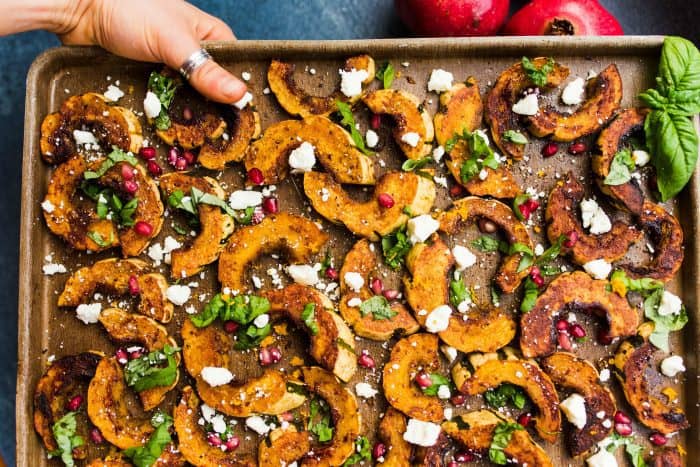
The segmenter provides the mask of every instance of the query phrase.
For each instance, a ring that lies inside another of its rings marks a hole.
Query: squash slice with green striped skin
[[[125,151],[137,153],[141,147],[143,140],[142,129],[138,119],[131,110],[121,106],[113,105],[102,95],[97,93],[88,93],[69,97],[61,106],[60,111],[46,116],[41,125],[40,147],[43,159],[48,163],[53,164],[60,163],[73,156],[77,151],[73,130],[81,130],[84,125],[95,135],[103,149],[108,149],[115,146]]]
[[[311,204],[318,213],[331,222],[343,225],[356,235],[375,241],[381,236],[387,235],[406,223],[409,218],[407,211],[414,216],[427,213],[433,205],[436,196],[435,185],[433,181],[411,172],[388,172],[380,178],[374,190],[374,195],[366,201],[356,201],[327,173],[311,171],[304,174],[304,191]],[[393,207],[386,208],[379,205],[378,198],[379,193],[389,194],[394,201]]]
[[[245,156],[246,171],[256,168],[262,172],[265,184],[276,184],[285,179],[289,172],[289,156],[292,151],[300,146],[303,142],[307,142],[313,146],[316,159],[338,183],[365,185],[373,185],[375,180],[373,159],[362,153],[355,145],[349,133],[326,117],[312,116],[301,120],[285,120],[274,124],[266,128],[261,138],[253,142],[249,147]]]
[[[221,252],[225,247],[227,238],[234,232],[234,220],[219,207],[200,203],[197,208],[200,229],[194,240],[188,237],[187,244],[171,252],[171,278],[176,279],[183,279],[199,273],[207,265],[217,260]],[[165,199],[179,191],[189,197],[191,192],[194,187],[203,193],[212,195],[225,202],[225,193],[217,181],[209,177],[196,177],[180,172],[173,172],[160,176],[159,185]]]
[[[34,393],[34,410],[33,417],[34,427],[48,452],[56,451],[58,447],[51,427],[68,412],[66,405],[72,397],[77,396],[82,383],[86,386],[93,377],[103,354],[92,351],[64,357],[53,362],[39,380]],[[84,459],[87,455],[86,446],[81,446],[73,450],[73,459]],[[79,422],[78,430],[82,437],[86,439],[87,430],[83,430]]]
[[[226,131],[219,139],[207,139],[201,147],[197,160],[203,167],[213,170],[224,170],[227,164],[231,162],[240,162],[243,158],[248,147],[252,141],[260,136],[261,130],[260,116],[250,104],[243,109],[239,109],[234,106],[222,106],[221,110],[222,116],[227,124]]]
[[[442,423],[442,428],[449,437],[468,450],[477,452],[488,457],[488,451],[493,439],[496,427],[502,423],[514,423],[513,421],[502,415],[487,409],[482,409],[458,416],[460,421],[447,421]],[[512,465],[521,466],[554,467],[552,461],[541,447],[533,441],[526,429],[513,431],[509,442],[503,451]]]
[[[540,437],[551,443],[555,442],[558,435],[561,430],[561,415],[559,409],[559,399],[553,383],[547,374],[533,361],[512,359],[504,360],[492,359],[485,362],[476,368],[469,378],[457,389],[461,392],[471,396],[483,393],[490,389],[494,389],[504,383],[508,383],[522,388],[529,397],[538,411],[534,418],[535,428]]]
[[[220,449],[209,444],[206,439],[206,434],[198,422],[200,418],[200,401],[191,386],[187,386],[183,389],[181,399],[174,409],[173,416],[173,425],[177,434],[179,451],[187,462],[197,467],[219,466],[224,467],[254,467],[256,464],[252,456],[235,452],[225,452]]]
[[[295,65],[277,60],[272,60],[267,73],[268,85],[282,108],[292,115],[304,118],[314,115],[326,116],[337,110],[335,102],[338,100],[353,103],[359,99],[360,95],[349,98],[337,90],[326,96],[320,96],[312,95],[301,89],[294,78]],[[344,71],[359,70],[367,71],[367,77],[362,81],[362,85],[367,85],[373,81],[376,73],[374,60],[368,55],[360,55],[346,59],[344,66]]]
[[[640,322],[639,313],[629,305],[627,299],[608,289],[610,283],[605,280],[595,280],[581,270],[562,274],[548,284],[547,288],[536,300],[533,309],[521,315],[521,328],[520,345],[523,355],[529,359],[549,355],[556,351],[556,317],[567,309],[591,312],[600,316],[605,316],[609,326],[609,335],[613,338],[624,337],[634,335]]]
[[[260,255],[280,251],[285,253],[290,264],[307,263],[313,255],[318,253],[328,240],[328,234],[324,232],[313,222],[307,218],[283,212],[266,216],[259,224],[239,228],[229,239],[224,251],[220,254],[218,268],[218,278],[223,288],[228,288],[232,291],[243,293],[251,289],[246,281],[246,273],[251,263]]]
[[[268,438],[262,440],[259,445],[258,450],[258,467],[276,467],[289,465],[299,460],[311,450],[310,439],[311,434],[306,431],[298,432],[294,426],[291,425],[285,429],[279,428],[272,431]]]
[[[428,113],[422,108],[420,100],[414,95],[406,91],[391,89],[382,89],[373,91],[363,96],[362,100],[374,114],[387,114],[393,117],[394,123],[393,135],[397,144],[408,159],[418,160],[426,156],[432,151],[431,143],[434,138],[434,130],[433,123]],[[404,134],[414,133],[418,135],[418,140],[414,146],[403,140]]]
[[[261,296],[269,300],[270,304],[269,314],[273,320],[281,318],[288,318],[301,330],[308,334],[310,343],[309,353],[320,366],[333,373],[344,382],[349,381],[357,370],[357,359],[354,351],[355,343],[355,337],[346,323],[334,310],[334,305],[327,296],[314,288],[297,284],[291,284],[282,289],[272,289],[261,292]],[[308,304],[314,304],[314,315],[313,320],[319,331],[314,334],[302,317],[303,311]]]
[[[406,431],[407,424],[405,416],[400,412],[392,407],[389,407],[386,412],[379,425],[378,437],[385,445],[387,449],[383,462],[378,462],[378,465],[385,467],[403,467],[410,464],[413,454],[413,449],[412,445],[403,439],[403,435]]]
[[[407,300],[414,313],[415,317],[421,326],[425,326],[426,318],[431,311],[442,305],[449,304],[449,275],[455,261],[451,251],[436,233],[428,243],[416,243],[405,258],[408,272],[403,281]],[[438,333],[439,337],[446,343],[460,351],[467,353],[476,351],[493,352],[508,344],[515,336],[516,324],[512,316],[498,308],[486,305],[472,308],[464,315],[469,318],[464,320],[462,315],[453,310],[447,329]]]
[[[400,339],[393,347],[389,359],[383,369],[383,382],[384,395],[391,406],[400,411],[410,418],[437,423],[441,422],[444,418],[442,403],[437,397],[424,395],[418,386],[413,380],[413,376],[419,371],[419,367],[424,371],[429,373],[439,371],[438,338],[435,334],[419,333]]]
[[[601,384],[597,369],[589,362],[570,353],[562,352],[557,352],[541,360],[541,367],[549,376],[556,385],[581,396],[585,399],[586,425],[581,429],[572,426],[565,436],[567,447],[572,457],[579,458],[587,456],[597,445],[601,441],[611,434],[613,428],[611,422],[617,410],[615,399],[609,389]],[[602,412],[604,414],[602,418],[597,415]],[[605,420],[608,420],[608,427],[605,426]]]
[[[68,279],[61,294],[58,299],[58,307],[76,307],[81,304],[86,304],[91,302],[96,291],[118,295],[125,295],[129,293],[128,283],[131,276],[136,277],[139,287],[139,302],[137,308],[138,312],[163,323],[169,322],[173,314],[173,304],[166,298],[167,280],[159,273],[146,273],[147,267],[146,263],[135,258],[125,259],[110,258],[79,269]]]
[[[488,219],[498,226],[505,236],[506,240],[512,245],[516,243],[526,247],[532,252],[534,247],[524,223],[518,220],[510,207],[500,201],[483,199],[475,196],[470,196],[455,201],[450,209],[441,213],[438,219],[440,223],[440,230],[449,235],[453,235],[460,230],[465,223],[474,222],[481,218]],[[504,293],[513,293],[529,274],[531,267],[526,267],[518,271],[524,253],[517,252],[503,257],[494,281]]]
[[[332,440],[305,456],[300,463],[301,467],[322,466],[341,466],[355,451],[355,441],[360,434],[361,418],[356,398],[347,388],[343,386],[333,374],[318,367],[303,367],[301,371],[308,390],[324,400],[329,406],[334,427]]]
[[[370,313],[363,316],[359,306],[349,306],[348,301],[355,299],[365,301],[374,296],[369,286],[372,277],[379,277],[380,273],[378,269],[379,255],[378,248],[371,249],[369,240],[363,239],[357,242],[346,255],[340,273],[339,277],[343,278],[347,272],[357,272],[364,278],[364,284],[358,292],[353,290],[341,279],[340,284],[340,294],[339,311],[343,318],[350,324],[357,335],[373,340],[384,341],[395,335],[409,335],[418,331],[420,327],[407,308],[399,301],[390,302],[390,309],[395,315],[390,318],[376,318]]]
[[[622,80],[616,65],[611,63],[595,77],[587,80],[586,99],[573,113],[560,112],[553,107],[540,108],[537,114],[527,117],[528,123],[528,130],[537,137],[551,137],[554,141],[569,142],[598,131],[613,117],[619,108],[623,93]]]
[[[182,352],[186,369],[190,376],[195,379],[198,394],[206,404],[218,411],[233,417],[247,417],[254,414],[278,414],[298,407],[305,401],[305,397],[299,394],[288,392],[286,388],[287,379],[282,373],[269,369],[265,370],[261,376],[249,378],[244,382],[236,380],[224,385],[212,387],[201,376],[202,369],[206,367],[231,368],[231,352],[233,348],[233,338],[216,324],[198,329],[189,319],[185,319],[182,326],[183,348]]]
[[[101,312],[99,318],[100,323],[104,326],[111,339],[117,343],[126,345],[135,343],[143,346],[149,352],[163,349],[166,344],[172,347],[177,347],[175,340],[169,336],[167,330],[154,320],[146,316],[129,313],[118,308],[109,308]],[[145,390],[138,393],[145,411],[149,411],[157,407],[165,398],[168,392],[176,386],[179,380],[179,369],[174,380],[169,386],[160,386]],[[181,359],[180,353],[177,352],[174,357],[178,367]]]

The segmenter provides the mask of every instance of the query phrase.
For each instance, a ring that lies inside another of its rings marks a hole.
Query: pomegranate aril
[[[260,350],[259,358],[261,366],[267,366],[279,362],[281,359],[281,354],[280,350],[276,347],[267,347]]]
[[[137,221],[134,226],[134,230],[138,235],[143,236],[150,236],[153,232],[153,226],[149,223],[145,221]]]
[[[609,345],[613,342],[613,338],[606,329],[600,329],[597,334],[597,341],[602,345]]]
[[[167,156],[168,160],[168,161],[171,165],[175,165],[177,160],[180,156],[181,151],[177,148],[173,147],[168,150]]]
[[[532,420],[532,415],[529,413],[522,413],[517,419],[518,424],[519,424],[524,427],[528,427]]]
[[[568,248],[572,248],[577,243],[578,239],[578,233],[573,230],[566,233],[566,239],[563,244],[563,245]]]
[[[632,426],[630,424],[616,423],[614,427],[615,427],[615,430],[619,435],[624,436],[628,436],[632,434],[633,432]]]
[[[92,442],[96,444],[100,444],[104,442],[104,439],[99,429],[95,427],[93,427],[90,431],[89,435]]]
[[[449,192],[450,196],[454,198],[461,196],[464,194],[464,189],[461,185],[455,184],[450,187]]]
[[[187,121],[192,120],[193,116],[194,116],[193,113],[192,109],[188,106],[185,106],[183,109],[183,119]]]
[[[81,395],[77,395],[70,399],[66,405],[66,409],[70,411],[76,411],[79,409],[83,402],[83,398]]]
[[[538,266],[535,265],[531,267],[530,272],[530,276],[532,277],[539,276],[541,275],[541,271]]]
[[[374,130],[376,130],[380,128],[381,124],[381,115],[379,114],[372,114],[370,121],[370,127]]]
[[[586,337],[586,332],[584,328],[579,324],[572,324],[569,328],[569,332],[571,336],[577,339],[581,339]]]
[[[363,367],[365,368],[372,369],[376,368],[376,364],[375,361],[371,355],[366,351],[362,351],[361,355],[358,358],[358,364]]]
[[[651,434],[649,438],[650,442],[656,446],[662,446],[666,444],[668,440],[667,439],[664,435],[658,432],[655,432]]]
[[[386,193],[380,193],[377,198],[379,205],[384,208],[390,208],[394,206],[395,202],[392,196]]]
[[[186,150],[182,153],[182,157],[186,160],[189,165],[193,165],[196,161],[196,157],[194,153],[192,151]]]
[[[265,213],[270,214],[278,213],[279,209],[278,199],[274,197],[267,197],[263,199],[262,207]]]
[[[234,435],[225,441],[224,446],[226,447],[226,451],[231,451],[235,450],[239,447],[240,443],[240,439],[238,436]]]
[[[459,467],[459,463],[457,461],[453,460],[449,462],[448,461],[447,467]]]
[[[577,155],[582,153],[586,151],[587,149],[586,143],[578,142],[570,145],[568,149],[568,152],[573,155]]]
[[[127,363],[128,361],[128,355],[127,351],[123,348],[118,348],[115,353],[115,357],[117,358],[118,363],[122,364],[122,365]]]
[[[568,351],[572,350],[572,344],[568,334],[567,334],[563,332],[559,332],[557,338],[558,344],[563,350],[567,350]]]
[[[278,416],[283,421],[288,422],[292,422],[294,419],[294,415],[290,412],[286,411],[288,412],[284,412]]]
[[[567,320],[565,319],[559,319],[556,323],[556,329],[561,332],[567,331],[569,328],[569,324]]]
[[[556,154],[558,150],[558,147],[556,143],[550,142],[543,146],[541,153],[543,157],[550,157]]]
[[[228,333],[232,333],[236,332],[239,326],[235,321],[234,321],[229,320],[225,322],[223,326],[225,331]]]
[[[541,275],[537,275],[537,276],[532,277],[532,281],[538,286],[536,287],[543,287],[544,285],[544,279]]]
[[[255,210],[254,211],[251,220],[251,224],[256,225],[260,223],[265,217],[265,213],[262,207],[258,206],[253,209]]]
[[[217,433],[209,433],[207,436],[207,441],[210,445],[215,447],[219,447],[222,445],[222,441],[220,437]]]
[[[388,300],[395,300],[397,299],[399,295],[399,291],[395,289],[390,289],[388,290],[383,290],[382,295]]]
[[[456,406],[460,406],[464,404],[466,401],[466,396],[462,394],[456,394],[451,397],[450,400],[451,403]]]
[[[494,233],[498,230],[498,226],[492,221],[488,219],[484,218],[480,218],[477,224],[480,231],[484,233]]]
[[[130,194],[135,194],[138,190],[138,184],[133,180],[125,180],[123,183],[123,187],[124,191]]]
[[[460,452],[455,455],[455,461],[462,463],[467,462],[473,462],[476,458],[474,454],[470,452]]]
[[[121,173],[123,180],[133,180],[134,176],[135,176],[134,169],[127,163],[126,163],[121,166]]]
[[[148,160],[154,159],[156,156],[156,149],[153,147],[143,147],[139,150],[139,154],[143,159]]]
[[[174,165],[176,169],[177,170],[181,171],[187,169],[188,165],[188,164],[187,160],[183,157],[178,157],[176,160]]]
[[[378,295],[382,294],[383,290],[383,284],[382,280],[378,278],[373,278],[375,279],[372,279],[370,287],[374,294]]]
[[[628,425],[632,423],[632,422],[631,418],[621,411],[617,411],[614,416],[614,422],[617,424],[624,424]]]
[[[372,452],[372,456],[375,460],[378,459],[386,454],[387,450],[385,444],[381,443],[378,443],[374,445]]]
[[[333,267],[328,267],[325,272],[326,277],[332,280],[337,280],[339,276],[339,274],[337,270]]]
[[[422,388],[427,388],[431,386],[432,385],[432,381],[429,375],[425,372],[421,372],[416,375],[415,380],[418,385]]]
[[[131,275],[128,280],[128,288],[130,295],[135,296],[140,294],[140,287],[138,282],[138,278],[134,275]]]
[[[134,350],[129,353],[129,359],[132,360],[137,359],[143,356],[143,350]]]
[[[147,169],[150,175],[156,177],[161,175],[163,171],[159,164],[153,160],[149,160],[147,163]]]
[[[264,177],[262,172],[259,168],[255,168],[255,167],[250,169],[247,173],[247,177],[248,181],[252,183],[257,185],[261,185],[264,181]]]

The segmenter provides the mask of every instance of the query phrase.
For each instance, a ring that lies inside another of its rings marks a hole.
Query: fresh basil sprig
[[[511,142],[515,144],[523,145],[527,144],[528,140],[527,137],[520,132],[515,130],[508,130],[503,133],[503,139]]]
[[[336,105],[341,118],[340,124],[346,127],[350,131],[351,137],[356,147],[366,155],[370,156],[374,154],[373,152],[366,147],[364,139],[356,127],[356,123],[350,105],[344,102],[337,100]]]
[[[313,398],[310,403],[308,427],[310,432],[317,436],[319,442],[324,443],[330,441],[333,436],[332,420],[329,405],[323,401],[317,398]]]
[[[519,409],[523,409],[527,401],[527,397],[522,389],[514,385],[505,382],[496,388],[487,390],[484,394],[487,404],[492,407],[498,409],[507,405],[510,404]]]
[[[465,128],[462,133],[457,133],[450,138],[445,144],[445,149],[447,153],[451,152],[459,141],[465,141],[468,150],[467,157],[462,163],[460,170],[460,178],[463,183],[466,183],[476,176],[486,167],[496,170],[501,165],[494,152],[489,146],[488,141],[480,131],[469,132]]]
[[[654,329],[649,337],[649,341],[655,346],[660,349],[667,352],[669,351],[668,338],[670,332],[677,331],[683,328],[688,323],[688,317],[686,309],[683,305],[680,312],[676,314],[664,315],[659,314],[658,309],[665,291],[661,288],[655,290],[652,294],[647,297],[644,302],[644,316],[654,322]]]
[[[177,377],[177,362],[174,356],[180,349],[166,344],[163,349],[150,352],[147,354],[129,361],[126,366],[124,372],[127,385],[134,388],[135,391],[139,392],[156,387],[166,387],[173,383]],[[161,367],[162,364],[167,362],[166,367]]]
[[[238,219],[237,212],[233,209],[222,199],[212,194],[204,192],[193,186],[190,191],[190,195],[186,196],[182,190],[177,190],[168,197],[168,204],[174,208],[183,210],[189,214],[195,216],[199,216],[197,205],[204,204],[219,207],[230,216]]]
[[[614,434],[605,440],[609,443],[604,447],[608,452],[613,453],[621,446],[625,446],[625,452],[632,463],[633,467],[646,467],[646,463],[644,460],[644,450],[643,446],[636,444],[631,436],[622,436],[616,433],[612,433]]]
[[[393,232],[381,238],[382,253],[386,264],[392,269],[397,270],[404,264],[406,256],[412,247],[406,232],[406,226],[404,225]]]
[[[174,79],[152,70],[149,78],[147,88],[157,96],[161,104],[161,109],[159,114],[155,119],[155,124],[158,130],[167,130],[171,125],[171,121],[168,114],[168,110],[174,98],[175,92],[179,86]]]
[[[489,447],[489,460],[494,463],[500,465],[506,465],[507,461],[507,458],[504,451],[511,439],[513,432],[520,430],[524,430],[523,426],[517,423],[511,423],[501,422],[495,427],[493,438]]]
[[[393,67],[390,62],[386,62],[376,71],[376,78],[382,81],[383,86],[384,90],[390,88],[395,76],[395,71]]]
[[[658,187],[662,201],[666,201],[680,192],[690,179],[696,166],[698,153],[698,137],[690,118],[700,112],[700,53],[694,43],[679,37],[666,37],[662,49],[655,89],[649,89],[639,95],[640,100],[652,110],[646,117],[644,126],[647,147],[650,149],[651,161],[656,170]]]
[[[437,396],[440,386],[447,386],[449,389],[451,386],[451,382],[449,378],[440,374],[436,373],[431,373],[428,375],[431,381],[431,385],[422,389],[422,391],[425,395],[432,396]]]
[[[374,320],[384,320],[393,318],[397,313],[391,307],[387,299],[384,296],[376,295],[362,302],[360,306],[361,315],[364,316],[371,314]]]

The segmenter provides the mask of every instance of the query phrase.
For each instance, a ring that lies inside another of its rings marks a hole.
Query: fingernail
[[[220,85],[221,92],[226,96],[234,101],[240,99],[245,92],[246,86],[241,82],[232,78],[230,78],[223,81]]]

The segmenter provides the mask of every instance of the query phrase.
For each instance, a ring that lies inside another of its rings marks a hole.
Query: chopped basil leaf
[[[376,295],[362,302],[359,308],[363,317],[371,313],[374,320],[392,319],[398,312],[393,311],[387,299],[384,296]]]
[[[402,165],[402,170],[408,172],[423,168],[434,159],[429,156],[421,159],[407,159]]]
[[[496,307],[500,307],[501,292],[498,290],[494,284],[492,284],[490,288],[490,292],[492,305]]]
[[[310,331],[312,335],[317,335],[319,331],[318,324],[315,319],[315,309],[316,305],[313,303],[309,303],[305,305],[305,306],[301,314],[301,318],[304,323]]]
[[[107,157],[96,171],[85,171],[82,177],[86,180],[96,179],[101,177],[112,167],[117,163],[122,162],[127,162],[133,166],[137,166],[138,162],[135,156],[131,152],[126,152],[113,145],[112,150],[107,156]]]
[[[73,450],[78,447],[82,446],[86,443],[83,438],[76,434],[77,423],[76,420],[76,412],[68,412],[57,421],[51,427],[54,438],[58,447],[56,451],[49,453],[53,456],[60,456],[65,465],[71,467],[75,465],[73,457]]]
[[[449,296],[450,302],[454,307],[458,307],[461,302],[467,301],[471,301],[471,297],[469,292],[464,282],[460,279],[458,280],[451,280],[450,285]]]
[[[625,291],[620,295],[625,296],[628,291],[639,292],[644,297],[648,296],[659,289],[663,289],[663,283],[659,281],[649,278],[643,278],[637,279],[629,278],[623,270],[615,270],[610,277],[610,283],[615,287],[611,288],[616,291]]]
[[[566,239],[566,235],[560,235],[555,243],[552,245],[539,256],[537,258],[536,263],[542,267],[547,266],[545,263],[551,262],[557,258],[561,253],[561,249]]]
[[[630,150],[624,149],[617,152],[614,156],[610,166],[609,172],[604,180],[604,184],[609,185],[620,185],[628,182],[631,178],[631,173],[635,168],[635,163],[632,157]]]
[[[320,275],[323,276],[325,275],[327,270],[331,267],[332,267],[332,257],[330,251],[331,250],[326,250],[326,252],[323,259],[320,264],[321,264],[321,268],[319,272]]]
[[[147,88],[157,96],[161,104],[161,109],[159,114],[154,121],[158,130],[167,130],[171,125],[171,121],[168,112],[178,86],[174,79],[154,71],[152,71],[149,77]]]
[[[322,443],[330,441],[333,436],[333,430],[329,405],[317,398],[312,398],[310,404],[309,422],[308,424],[310,432],[317,436],[318,440]]]
[[[395,71],[393,67],[390,62],[386,62],[376,71],[376,78],[382,81],[384,90],[390,88],[395,76]]]
[[[613,453],[621,446],[625,446],[625,451],[627,455],[632,463],[633,467],[646,467],[646,463],[643,456],[644,452],[644,448],[641,446],[634,443],[634,439],[629,436],[622,436],[614,432],[613,435],[608,438],[609,442],[605,448],[608,452]]]
[[[521,193],[514,198],[512,207],[517,219],[521,221],[525,221],[525,219],[520,208],[521,205],[526,202],[531,198],[529,194],[525,193]]]
[[[508,383],[504,383],[494,389],[487,390],[484,394],[487,404],[492,407],[497,409],[510,404],[519,409],[524,408],[527,400],[525,393],[522,389],[514,385]]]
[[[235,211],[222,199],[214,195],[202,191],[193,186],[190,191],[190,196],[186,196],[181,190],[174,191],[168,198],[168,204],[175,209],[180,209],[194,216],[198,216],[199,214],[197,206],[201,204],[209,205],[221,208],[224,212],[233,217],[238,218]]]
[[[180,349],[166,344],[162,350],[158,350],[152,351],[140,357],[129,361],[126,366],[124,372],[127,385],[134,388],[135,391],[139,392],[156,387],[163,387],[168,386],[176,380],[177,376],[177,362],[174,356]],[[160,366],[167,361],[167,366],[163,367]]]
[[[381,243],[383,255],[386,263],[391,269],[398,270],[404,264],[406,255],[407,255],[411,248],[411,244],[406,233],[406,226],[404,225],[392,233],[381,238]]]
[[[431,381],[431,385],[425,388],[421,388],[424,394],[430,396],[437,396],[440,386],[444,386],[451,387],[451,383],[450,379],[442,375],[435,373],[430,373],[429,376]]]
[[[340,347],[341,347],[350,352],[354,353],[355,351],[353,347],[347,342],[343,339],[339,337],[337,338],[336,339],[336,344]]]
[[[171,443],[172,439],[169,430],[172,425],[173,421],[171,417],[162,413],[157,413],[151,420],[151,424],[156,428],[148,441],[144,446],[140,446],[127,449],[123,451],[124,455],[129,458],[136,467],[151,467],[158,459],[167,445]]]
[[[500,250],[500,245],[502,242],[497,239],[487,235],[481,235],[477,240],[472,241],[471,245],[480,251],[485,252],[495,252]]]
[[[180,225],[175,223],[173,223],[172,226],[173,230],[177,233],[181,235],[187,235],[188,231],[187,229]]]
[[[494,463],[500,465],[505,465],[507,462],[507,458],[504,451],[511,439],[513,432],[525,429],[519,423],[510,423],[502,422],[497,425],[494,431],[493,438],[489,447],[489,460]]]
[[[336,105],[341,118],[340,124],[346,127],[350,131],[351,137],[357,148],[366,155],[373,155],[373,152],[368,149],[365,145],[365,142],[362,136],[357,129],[355,120],[350,106],[342,101],[337,100]]]
[[[658,288],[644,300],[644,316],[654,322],[654,329],[652,333],[649,337],[649,341],[655,346],[660,349],[667,352],[669,351],[668,338],[670,332],[677,331],[683,328],[688,323],[688,317],[686,309],[683,305],[679,314],[662,315],[657,312],[664,292],[663,288]]]
[[[518,131],[514,130],[508,130],[503,133],[503,139],[507,141],[514,142],[512,143],[523,145],[527,144],[528,140],[523,134]]]
[[[463,183],[466,183],[482,171],[486,167],[496,170],[500,165],[493,151],[489,146],[488,141],[479,131],[470,132],[465,129],[461,134],[457,133],[450,138],[445,144],[445,149],[448,153],[452,151],[460,140],[466,142],[467,148],[467,156],[462,164],[460,168],[460,178]]]
[[[523,57],[521,61],[523,69],[532,82],[538,87],[546,87],[548,75],[554,70],[554,63],[553,59],[549,58],[546,63],[539,68],[529,59],[527,57]]]
[[[246,350],[258,346],[264,338],[268,336],[272,331],[271,325],[269,323],[262,328],[258,328],[255,324],[251,323],[238,329],[236,333],[236,341],[233,347],[238,350]]]
[[[103,248],[108,247],[113,244],[114,240],[112,233],[110,231],[110,240],[105,240],[98,232],[92,231],[88,231],[86,235],[94,242],[100,247]]]
[[[370,461],[372,457],[370,441],[364,436],[359,436],[355,442],[355,448],[354,453],[341,465],[344,467],[348,467],[360,463],[364,461]]]
[[[530,311],[534,306],[536,302],[537,298],[539,294],[539,288],[529,276],[525,279],[524,286],[524,293],[520,308],[521,312],[525,313]]]

